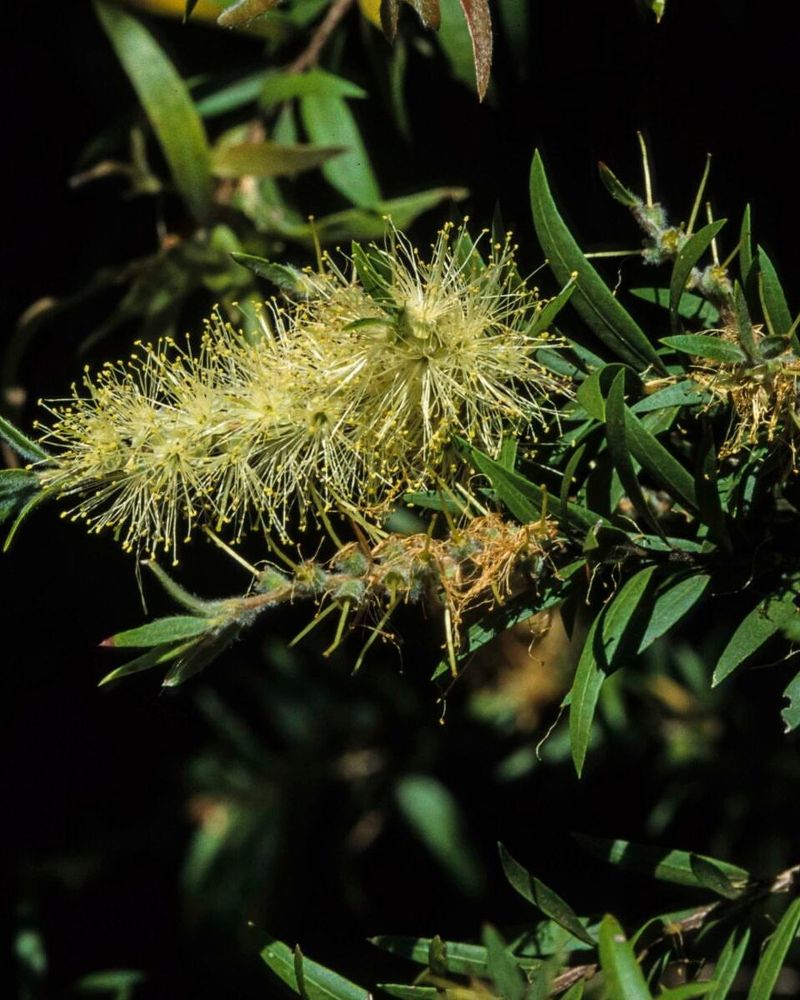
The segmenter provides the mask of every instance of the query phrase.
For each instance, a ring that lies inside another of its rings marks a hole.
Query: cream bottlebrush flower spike
[[[272,300],[262,312],[263,337],[250,344],[216,314],[210,319],[198,353],[170,342],[143,347],[127,361],[105,367],[68,400],[45,404],[55,419],[40,437],[56,454],[40,475],[44,488],[77,500],[71,512],[97,530],[112,529],[125,548],[153,555],[160,547],[175,555],[182,532],[188,537],[197,521],[228,527],[235,539],[253,525],[285,537],[292,510],[302,516],[331,509],[380,517],[406,489],[435,487],[453,479],[452,435],[459,434],[495,455],[506,433],[528,428],[554,410],[549,397],[566,389],[532,357],[547,338],[527,335],[542,303],[518,276],[511,241],[493,245],[485,262],[464,227],[442,229],[427,261],[392,227],[384,247],[356,247],[344,270],[327,258],[323,272],[310,278],[311,297],[285,307]]]

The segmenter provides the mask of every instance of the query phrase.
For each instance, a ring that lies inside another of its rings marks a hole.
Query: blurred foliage
[[[324,605],[342,611],[338,631],[308,606],[333,592],[302,588],[287,568],[290,590],[277,613],[274,579],[251,571],[246,558],[220,572],[206,551],[181,570],[181,579],[204,578],[214,597],[199,597],[155,566],[166,596],[187,612],[175,617],[160,594],[149,595],[161,616],[110,636],[105,647],[145,650],[104,680],[167,665],[166,687],[196,678],[179,693],[202,735],[182,773],[181,906],[201,972],[221,954],[230,996],[270,995],[270,981],[237,964],[257,953],[288,990],[310,1000],[370,996],[352,981],[383,981],[383,956],[357,951],[356,935],[407,928],[371,939],[388,957],[381,995],[420,1000],[730,996],[759,1000],[799,992],[796,940],[800,919],[794,804],[800,701],[797,545],[798,322],[776,265],[754,238],[750,207],[734,206],[736,222],[714,219],[706,207],[708,170],[680,222],[655,199],[644,143],[642,191],[600,164],[601,181],[642,230],[642,245],[627,250],[624,277],[581,249],[552,193],[543,158],[536,152],[529,177],[533,227],[551,276],[536,322],[567,347],[537,349],[536,362],[572,386],[550,428],[490,455],[465,439],[452,442],[471,473],[467,508],[521,525],[558,524],[558,548],[518,592],[502,593],[441,643],[442,600],[432,602],[424,631],[420,605],[399,606],[370,633],[381,640],[356,678],[366,640],[349,601]],[[323,247],[353,241],[367,263],[389,215],[399,228],[467,193],[457,186],[389,191],[370,160],[375,150],[360,105],[376,93],[398,139],[409,132],[404,89],[409,50],[492,101],[489,8],[472,2],[412,3],[419,18],[408,18],[398,2],[322,3],[317,0],[113,4],[96,0],[96,14],[138,101],[87,146],[72,182],[79,185],[115,175],[131,197],[157,204],[158,248],[147,256],[101,267],[80,291],[30,310],[10,342],[4,365],[5,386],[19,385],[22,362],[42,328],[112,290],[119,300],[81,345],[91,355],[113,336],[153,341],[176,334],[215,304],[253,339],[266,280],[284,291]],[[15,951],[22,997],[48,996],[49,948],[57,936],[39,912],[49,893],[81,891],[132,853],[122,833],[103,831],[84,851],[22,866]],[[184,77],[149,23],[129,8],[247,31],[263,45],[263,65],[240,73]],[[3,418],[0,429],[15,465],[0,476],[0,516],[15,530],[42,499],[35,466],[48,458],[37,441]],[[453,512],[452,491],[434,490],[408,498],[387,527],[401,539],[428,527],[439,541]],[[73,981],[69,995],[158,996],[152,970],[102,967]],[[523,69],[530,27],[528,3],[505,0],[491,11]],[[303,540],[326,574],[336,553],[321,536]],[[515,912],[497,888],[500,872],[525,903]],[[225,651],[224,661],[198,679],[195,675]],[[648,13],[664,17],[664,3],[646,3]],[[351,35],[365,47],[354,60]],[[585,831],[567,845],[564,830]]]

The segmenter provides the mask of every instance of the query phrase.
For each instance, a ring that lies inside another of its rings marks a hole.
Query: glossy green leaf
[[[530,179],[531,204],[537,236],[555,276],[564,285],[573,278],[577,278],[577,290],[570,300],[587,324],[604,344],[624,361],[638,368],[644,365],[652,365],[659,371],[664,372],[663,366],[655,349],[641,329],[617,299],[585,257],[564,222],[554,202],[539,151],[534,154]]]
[[[747,1000],[771,1000],[774,995],[774,989],[787,955],[794,942],[800,928],[800,898],[796,898],[791,903],[778,924],[761,956],[747,996]]]
[[[487,975],[487,949],[482,945],[449,941],[443,941],[442,945],[444,950],[444,963],[447,971],[461,975],[482,976]],[[429,966],[431,945],[434,939],[387,935],[370,938],[370,942],[381,949],[424,966]],[[515,961],[522,969],[532,969],[541,965],[541,959],[515,955]]]
[[[189,616],[172,616],[158,619],[137,628],[118,633],[104,640],[100,645],[105,647],[122,648],[149,647],[197,636],[209,631],[213,627],[213,623],[209,618]]]
[[[395,788],[395,794],[401,812],[415,833],[454,880],[465,892],[475,893],[483,882],[481,868],[469,841],[466,828],[457,803],[446,787],[431,775],[411,774],[400,779]]]
[[[710,302],[699,295],[689,292],[684,292],[679,301],[677,309],[678,315],[687,320],[695,320],[707,327],[717,324],[719,320],[719,310]],[[630,294],[642,300],[668,310],[670,306],[670,290],[666,288],[654,287],[638,287],[629,289]]]
[[[243,27],[247,25],[256,18],[270,11],[278,4],[279,0],[237,0],[219,14],[217,21],[219,25],[226,28]]]
[[[762,247],[758,246],[757,251],[759,274],[759,291],[762,305],[770,334],[774,336],[781,336],[787,334],[792,325],[792,319],[784,292],[773,263]]]
[[[624,368],[615,377],[607,398],[605,408],[606,436],[612,460],[625,492],[639,519],[639,523],[649,528],[654,533],[664,535],[663,530],[650,509],[640,487],[627,442],[624,393],[626,374]]]
[[[506,877],[513,888],[548,917],[575,937],[589,945],[594,945],[595,941],[570,906],[554,892],[538,879],[534,877],[518,862],[510,854],[503,845],[499,844],[500,859]]]
[[[657,1000],[690,1000],[695,997],[706,996],[711,992],[714,986],[714,981],[703,981],[701,982],[692,982],[664,990],[658,994]]]
[[[36,442],[27,436],[4,417],[0,416],[0,438],[4,441],[18,454],[27,461],[33,463],[49,461],[50,457],[46,451]]]
[[[595,618],[586,637],[570,692],[570,710],[569,725],[571,752],[577,773],[581,775],[588,747],[599,694],[606,677],[618,667],[617,657],[628,650],[633,639],[634,648],[638,647],[640,640],[637,630],[641,629],[640,612],[643,600],[648,592],[656,567],[650,566],[641,570],[626,582],[613,599]]]
[[[734,288],[734,312],[736,323],[736,328],[740,344],[749,359],[755,363],[759,358],[759,353],[756,343],[751,320],[745,295],[740,284],[735,281]]]
[[[679,351],[693,356],[712,359],[720,362],[732,364],[741,364],[747,360],[746,356],[743,351],[734,344],[719,337],[710,335],[702,335],[684,334],[662,338],[661,342],[667,346]]]
[[[630,373],[630,368],[618,363],[609,363],[597,368],[583,380],[576,393],[577,400],[583,407],[587,414],[595,420],[602,422],[606,419],[605,411],[606,397],[612,384],[619,374]]]
[[[231,257],[240,265],[246,268],[256,275],[271,282],[283,290],[300,297],[310,295],[316,286],[313,280],[302,271],[288,264],[276,263],[260,257],[244,253],[231,253]]]
[[[211,216],[213,187],[210,169],[210,154],[203,124],[184,82],[148,30],[121,7],[99,0],[95,0],[96,12],[146,112],[163,152],[175,184],[197,222],[206,223]]]
[[[554,320],[572,296],[577,286],[575,280],[569,280],[558,294],[547,302],[536,314],[527,335],[533,338],[544,332],[549,331]]]
[[[642,970],[636,959],[632,946],[626,939],[623,931],[617,920],[612,915],[606,915],[601,922],[599,936],[599,949],[600,961],[609,997],[631,1000],[653,1000]]]
[[[771,638],[775,635],[796,616],[795,596],[791,591],[782,594],[772,595],[762,601],[745,617],[731,637],[720,657],[713,674],[712,686],[719,684],[743,663],[753,655]]]
[[[751,206],[747,204],[744,211],[742,221],[740,228],[739,243],[739,268],[740,280],[743,285],[747,284],[750,275],[753,261]]]
[[[195,98],[195,109],[202,118],[208,119],[228,113],[257,100],[263,87],[266,74],[264,70],[247,75],[221,86],[204,96]]]
[[[7,534],[3,546],[4,553],[9,550],[20,527],[33,510],[52,496],[50,491],[41,490],[30,495],[22,504],[14,503],[13,509],[9,509],[10,505],[6,505],[5,512],[6,516],[4,520],[15,514],[15,518]]]
[[[679,573],[669,577],[665,580],[660,582],[654,595],[651,612],[637,652],[642,653],[657,639],[666,634],[680,622],[702,598],[710,583],[710,576],[703,574],[684,575]]]
[[[290,176],[319,167],[346,152],[344,148],[302,144],[288,145],[266,141],[255,143],[243,143],[218,147],[212,153],[211,171],[214,175],[223,178],[237,178],[248,176],[263,178]]]
[[[486,949],[487,957],[487,970],[499,996],[506,1000],[522,1000],[525,994],[526,982],[520,969],[510,952],[506,943],[494,927],[486,924],[483,929],[483,943]]]
[[[647,429],[638,417],[626,405],[625,412],[627,442],[635,459],[674,497],[691,509],[696,511],[698,506],[693,477]]]
[[[357,124],[346,102],[343,98],[311,94],[300,99],[300,112],[304,127],[310,138],[317,145],[331,147],[344,147],[347,151],[334,159],[326,162],[322,168],[324,176],[334,188],[359,207],[374,207],[381,199],[381,193]]]
[[[718,220],[705,226],[686,240],[676,258],[673,268],[670,284],[670,300],[669,305],[673,326],[677,328],[678,307],[693,269],[706,251],[715,237],[723,227],[726,220]]]
[[[691,861],[699,859],[713,866],[737,889],[742,887],[751,879],[748,871],[729,863],[689,852],[639,844],[619,839],[613,840],[580,834],[574,834],[575,839],[595,856],[610,864],[666,882],[696,888],[705,887]]]
[[[184,683],[217,659],[222,653],[237,637],[243,627],[241,623],[233,621],[223,628],[215,630],[197,641],[171,665],[161,685],[165,687],[176,687]]]
[[[781,710],[781,715],[785,724],[785,732],[789,732],[800,727],[800,674],[799,672],[787,686],[783,693],[783,697],[789,701],[789,704]]]
[[[263,105],[269,107],[294,99],[311,96],[345,99],[345,98],[362,99],[367,97],[367,92],[348,80],[318,68],[312,68],[303,73],[271,73],[263,82],[260,92],[260,100]]]
[[[462,452],[479,472],[483,473],[490,481],[498,497],[508,508],[512,515],[522,523],[530,523],[541,518],[544,506],[548,501],[545,491],[528,480],[517,472],[510,470],[464,441],[457,438],[456,443]],[[569,519],[574,525],[585,531],[604,521],[602,517],[577,504],[569,502],[567,506]]]
[[[693,381],[688,379],[673,385],[669,385],[639,400],[630,407],[632,414],[641,414],[675,406],[697,406],[708,401],[709,397],[707,393],[699,388]]]
[[[737,898],[741,893],[741,888],[735,888],[723,870],[714,862],[701,856],[693,854],[690,857],[690,864],[693,872],[701,886],[728,900]]]
[[[304,957],[302,961],[302,975],[305,991],[301,994],[297,981],[294,952],[283,942],[272,939],[261,952],[261,957],[270,969],[292,990],[306,1000],[371,1000],[367,991],[334,972]]]
[[[710,1000],[725,1000],[729,995],[747,949],[750,938],[750,927],[743,929],[735,928],[726,943],[715,965],[713,974],[714,986],[708,995]]]

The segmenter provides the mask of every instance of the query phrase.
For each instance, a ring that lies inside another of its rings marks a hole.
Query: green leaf
[[[367,98],[367,92],[352,82],[318,68],[313,68],[303,73],[271,73],[264,81],[260,93],[260,99],[263,106],[270,107],[294,99],[311,96],[360,99]]]
[[[531,876],[527,870],[513,858],[502,844],[498,844],[501,862],[506,877],[513,888],[548,917],[575,937],[589,945],[595,945],[594,940],[573,910],[565,901],[538,879]]]
[[[294,952],[285,944],[272,938],[261,953],[261,957],[270,969],[292,990],[306,1000],[370,1000],[370,993],[336,973],[306,958],[302,958],[302,973],[305,989],[302,994],[297,983]]]
[[[571,750],[577,774],[581,775],[590,740],[592,725],[601,688],[607,676],[618,667],[618,655],[628,652],[631,645],[637,649],[641,640],[640,608],[649,589],[656,566],[649,566],[639,571],[625,583],[612,600],[595,618],[588,632],[578,664],[570,694],[570,709],[569,726]]]
[[[345,101],[341,98],[311,94],[300,99],[300,111],[304,127],[312,141],[318,145],[332,147],[343,147],[348,151],[332,160],[327,161],[322,168],[324,176],[334,188],[359,207],[374,207],[381,201],[381,193],[357,124]]]
[[[743,351],[734,344],[717,336],[685,334],[662,338],[661,342],[667,346],[677,350],[694,356],[706,358],[729,364],[740,364],[748,360]]]
[[[747,204],[744,211],[742,221],[740,228],[739,249],[739,270],[741,283],[746,286],[750,274],[753,262],[752,235],[751,210],[751,206]]]
[[[664,367],[655,349],[644,333],[602,280],[597,272],[587,260],[564,223],[553,200],[542,161],[538,151],[534,154],[530,179],[531,202],[536,233],[554,274],[562,285],[577,277],[577,290],[570,300],[587,324],[604,344],[625,362],[635,366],[652,365],[660,372],[664,373]]]
[[[380,983],[377,988],[389,995],[398,998],[398,1000],[442,1000],[442,991],[435,987],[425,986],[416,986],[400,984],[384,984]]]
[[[195,98],[195,109],[201,117],[207,119],[226,114],[256,100],[261,93],[266,75],[265,71],[259,71],[240,78],[220,87],[204,96]]]
[[[759,358],[759,352],[756,344],[751,320],[745,296],[740,283],[734,282],[734,309],[737,332],[741,346],[750,360],[755,363]]]
[[[719,310],[711,303],[702,297],[691,292],[684,292],[679,301],[677,309],[678,315],[685,319],[694,320],[706,326],[714,326],[719,320]],[[631,295],[668,310],[670,306],[670,289],[655,287],[638,287],[629,289]]]
[[[714,967],[714,986],[709,995],[709,1000],[726,1000],[730,992],[744,956],[750,939],[750,927],[742,929],[737,927],[732,933],[726,943]]]
[[[668,989],[663,990],[658,995],[657,1000],[691,1000],[691,998],[708,995],[714,987],[714,982],[702,981],[704,982],[694,982],[688,983]]]
[[[605,398],[611,385],[620,373],[631,373],[630,368],[618,363],[610,363],[596,369],[584,379],[577,391],[576,398],[589,416],[598,421],[602,422],[606,420],[605,409]]]
[[[302,297],[311,294],[316,286],[314,281],[305,273],[290,265],[273,262],[263,258],[245,253],[234,252],[229,254],[236,263],[246,268],[259,277],[266,279],[285,291]]]
[[[729,900],[737,898],[741,893],[741,888],[735,888],[720,867],[713,862],[701,856],[692,854],[689,859],[692,871],[703,888],[707,889]]]
[[[669,305],[673,326],[677,328],[678,308],[681,299],[686,289],[686,285],[692,271],[695,266],[724,225],[726,220],[718,220],[705,226],[686,240],[676,258],[673,268],[670,284],[670,298]]]
[[[442,866],[465,892],[472,894],[479,890],[483,878],[480,865],[471,846],[458,804],[446,787],[436,779],[428,775],[410,774],[400,779],[395,786],[395,793],[400,810],[411,827]]]
[[[638,516],[640,523],[648,527],[655,533],[663,536],[663,530],[648,506],[641,489],[631,457],[626,434],[624,391],[626,373],[623,368],[615,377],[608,395],[605,407],[606,435],[611,458],[627,496]]]
[[[789,700],[789,705],[781,710],[781,715],[785,723],[785,732],[789,732],[800,726],[800,673],[798,673],[785,689],[783,693],[783,697]]]
[[[669,883],[695,888],[705,888],[693,863],[699,860],[713,866],[736,889],[744,886],[750,879],[749,871],[726,862],[689,852],[639,844],[619,839],[608,839],[574,833],[574,838],[595,856],[610,864]]]
[[[666,634],[700,601],[710,582],[710,576],[703,574],[693,574],[687,575],[675,574],[660,582],[653,599],[651,613],[637,652],[642,653],[657,639]]]
[[[169,662],[188,652],[196,644],[196,640],[175,645],[169,644],[159,646],[149,650],[141,655],[117,668],[106,675],[100,680],[98,686],[102,686],[130,675],[148,670]]]
[[[757,249],[757,255],[759,271],[759,293],[765,317],[771,336],[785,336],[792,327],[792,319],[783,289],[772,261],[760,245]]]
[[[642,199],[623,185],[606,164],[601,161],[597,164],[601,180],[606,188],[614,199],[627,207],[632,208],[639,207],[642,203]]]
[[[5,506],[4,511],[6,518],[17,514],[8,532],[3,545],[3,551],[7,552],[10,548],[17,533],[22,524],[33,510],[53,495],[50,491],[41,490],[41,491],[34,493],[26,500],[22,506],[18,504],[13,504],[13,510],[8,509],[10,505]]]
[[[448,941],[443,941],[442,945],[444,956],[443,960],[447,971],[458,974],[483,977],[487,976],[487,952],[485,947],[481,945]],[[390,953],[425,966],[429,966],[431,945],[435,939],[386,935],[370,938],[370,943]],[[537,968],[541,963],[540,959],[516,955],[515,959],[520,968],[527,969]]]
[[[27,461],[34,463],[51,460],[49,454],[36,442],[28,437],[5,418],[0,415],[0,439],[4,440],[14,451]]]
[[[556,296],[549,300],[536,314],[527,334],[531,338],[536,337],[544,332],[549,331],[554,320],[572,296],[577,286],[574,280],[570,279]]]
[[[186,85],[148,30],[121,7],[98,0],[94,0],[95,10],[146,112],[163,152],[175,184],[196,220],[202,224],[208,222],[212,213],[213,188],[210,167],[210,154],[203,123],[193,104]]]
[[[791,591],[766,597],[744,619],[733,634],[721,655],[713,674],[712,686],[718,685],[794,618],[796,614],[795,595]]]
[[[800,924],[800,898],[795,898],[785,912],[764,951],[758,965],[747,996],[747,1000],[770,1000],[774,995],[773,991],[786,957],[797,935]]]
[[[599,947],[600,963],[606,982],[607,993],[611,997],[627,1000],[653,1000],[642,970],[636,959],[632,946],[626,939],[622,928],[613,916],[607,914],[601,922],[599,936]]]
[[[99,644],[104,647],[121,648],[149,647],[197,636],[209,631],[214,625],[213,621],[207,617],[173,616],[158,619],[143,626],[116,634],[104,640]]]
[[[172,597],[176,602],[187,610],[200,617],[210,617],[218,614],[225,608],[225,601],[213,600],[207,600],[200,598],[188,591],[174,580],[154,561],[148,561],[143,564],[152,572],[168,595]]]
[[[627,441],[633,455],[642,466],[674,497],[695,512],[698,507],[694,481],[691,475],[645,427],[638,417],[626,405],[624,410]]]
[[[526,983],[522,973],[503,938],[492,925],[485,925],[483,929],[483,941],[487,954],[487,970],[499,996],[506,1000],[522,1000],[525,993]]]
[[[651,412],[675,406],[696,406],[707,402],[708,398],[707,393],[699,389],[696,383],[688,379],[676,384],[668,386],[644,397],[631,406],[631,413],[638,414]]]
[[[176,687],[182,684],[198,673],[217,658],[238,636],[243,626],[240,622],[234,621],[226,626],[200,638],[169,669],[162,683],[163,687]]]
[[[25,469],[16,468],[0,470],[0,524],[13,517],[17,517],[20,512],[41,490],[39,479],[35,472]]]
[[[547,502],[547,493],[515,471],[510,470],[461,439],[456,439],[455,443],[479,472],[487,476],[501,501],[506,505],[514,517],[524,524],[532,522],[541,518],[544,506]],[[605,519],[581,506],[570,502],[567,506],[570,522],[585,531],[589,530]]]
[[[245,176],[264,178],[293,175],[319,167],[345,152],[344,147],[333,147],[302,144],[286,145],[268,141],[254,143],[242,143],[218,147],[213,151],[211,169],[214,175],[223,178],[237,178]]]

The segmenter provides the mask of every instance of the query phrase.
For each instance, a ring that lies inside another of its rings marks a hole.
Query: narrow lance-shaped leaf
[[[99,0],[94,0],[97,14],[146,112],[163,152],[176,186],[198,222],[207,223],[212,211],[212,182],[210,170],[210,155],[204,127],[184,82],[148,30],[122,8]]]
[[[319,146],[304,144],[287,145],[266,141],[258,143],[243,143],[220,147],[213,151],[211,168],[214,175],[223,178],[237,178],[248,176],[263,178],[290,176],[319,167],[347,151],[343,147]]]
[[[729,364],[740,364],[745,362],[747,358],[743,351],[735,345],[716,336],[696,334],[684,334],[662,338],[661,342],[667,346],[687,354],[698,357],[706,358]]]
[[[99,686],[103,686],[119,679],[166,664],[188,653],[196,643],[196,638],[186,642],[177,644],[164,644],[148,650],[144,653],[107,674],[99,681]]]
[[[575,937],[591,946],[595,944],[594,939],[586,929],[570,906],[554,892],[538,879],[534,877],[518,862],[514,859],[503,845],[499,844],[500,859],[506,877],[513,888],[548,917]]]
[[[626,374],[624,369],[616,375],[609,392],[605,407],[606,427],[606,437],[613,462],[629,500],[633,506],[641,524],[647,527],[655,533],[664,536],[663,530],[648,506],[637,478],[627,441],[626,430],[624,391]]]
[[[797,615],[794,592],[787,592],[782,594],[773,595],[760,602],[744,619],[733,634],[721,655],[713,674],[712,686],[719,684],[777,633]]]
[[[531,205],[537,236],[555,276],[563,285],[575,276],[578,287],[571,301],[583,319],[603,343],[621,359],[635,366],[652,365],[661,373],[665,370],[655,349],[639,326],[619,302],[584,255],[559,214],[551,193],[542,161],[538,151],[534,155],[530,178]]]
[[[651,613],[637,651],[640,654],[650,647],[655,640],[666,634],[700,601],[710,582],[710,576],[697,573],[686,575],[678,573],[661,582],[653,598]]]
[[[706,862],[724,875],[734,888],[742,888],[748,881],[750,876],[747,870],[727,862],[680,850],[640,844],[620,839],[613,840],[580,834],[573,834],[574,838],[595,856],[613,865],[669,883],[696,888],[704,885],[695,867],[698,860]]]
[[[626,939],[623,931],[617,920],[612,915],[606,915],[601,922],[599,936],[599,950],[601,967],[607,980],[608,996],[628,1000],[653,1000],[642,970],[637,960],[631,945]]]
[[[709,1000],[724,1000],[728,997],[740,967],[750,939],[750,928],[745,928],[743,932],[737,926],[727,941],[715,965],[713,976],[714,983],[713,988],[708,995]]]
[[[493,44],[491,18],[489,7],[487,0],[460,0],[468,28],[472,44],[477,88],[479,99],[483,100],[488,88],[491,70]]]
[[[295,953],[285,943],[272,939],[261,952],[262,959],[272,971],[292,990],[306,1000],[371,1000],[367,991],[334,972],[302,956],[302,976],[305,989],[302,995],[297,980],[295,961]]]
[[[697,510],[698,505],[693,477],[647,429],[635,414],[625,406],[626,434],[633,455],[648,472],[674,497],[692,510]]]
[[[682,247],[674,263],[670,284],[670,311],[673,327],[677,329],[678,325],[678,308],[680,300],[686,288],[686,284],[693,269],[723,226],[726,220],[718,220],[705,226],[689,238]]]
[[[770,1000],[774,995],[774,989],[787,955],[800,929],[800,898],[796,898],[786,910],[761,957],[751,984],[747,1000]]]
[[[486,948],[482,945],[440,940],[441,950],[445,970],[464,975],[485,976],[487,972],[487,957]],[[435,939],[388,935],[383,935],[368,939],[372,944],[394,955],[407,959],[420,965],[431,965],[431,949]],[[521,968],[535,968],[541,964],[541,959],[515,955],[515,959]]]
[[[322,146],[346,148],[347,152],[325,163],[322,168],[324,176],[332,186],[356,205],[363,207],[375,206],[381,200],[381,193],[357,124],[345,101],[341,98],[314,94],[303,97],[300,101],[300,111],[304,127],[312,141]]]
[[[29,462],[46,462],[50,457],[46,451],[35,441],[28,437],[13,424],[5,418],[0,415],[0,439],[4,440],[16,453]]]
[[[741,283],[746,287],[753,262],[752,235],[751,207],[748,203],[745,207],[740,228],[739,245],[739,271]]]
[[[159,619],[137,628],[118,633],[102,641],[100,646],[114,648],[130,648],[155,646],[165,643],[200,635],[213,627],[213,621],[206,617],[174,616]]]
[[[511,954],[506,943],[494,927],[486,925],[483,930],[483,942],[487,952],[487,970],[496,988],[497,994],[505,1000],[523,1000],[526,988],[526,982],[520,969]]]
[[[630,647],[632,638],[634,650],[640,641],[635,633],[642,626],[638,613],[656,567],[650,566],[641,570],[625,583],[611,602],[595,618],[587,635],[569,695],[570,712],[569,725],[571,751],[577,774],[581,775],[590,739],[592,725],[601,688],[606,678],[617,666],[617,655]]]

